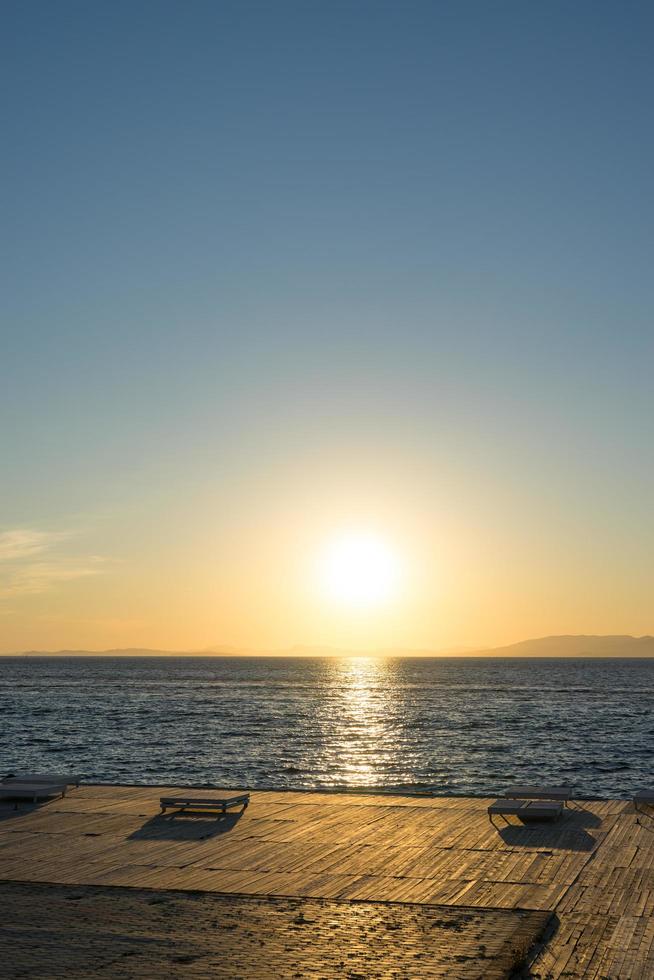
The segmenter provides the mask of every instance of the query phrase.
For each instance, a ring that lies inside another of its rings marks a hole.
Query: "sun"
[[[378,606],[390,602],[398,592],[400,580],[400,561],[388,543],[378,534],[365,531],[349,531],[334,537],[326,545],[320,557],[320,574],[321,588],[325,597],[332,601],[355,608],[365,608]]]

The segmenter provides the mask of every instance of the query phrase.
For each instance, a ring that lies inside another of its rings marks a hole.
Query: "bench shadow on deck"
[[[555,849],[560,848],[571,851],[592,851],[597,843],[596,838],[589,832],[589,828],[600,828],[603,820],[590,810],[578,805],[573,807],[566,807],[560,821],[552,824],[546,823],[539,824],[537,829],[539,846]],[[494,817],[493,823],[504,843],[510,847],[522,847],[525,843],[525,829],[529,826],[516,821],[505,821],[500,817]],[[561,830],[565,832],[562,840]]]
[[[157,814],[151,818],[129,835],[128,840],[172,840],[176,841],[191,840],[204,840],[229,832],[235,828],[242,815],[242,811],[232,812],[209,815],[206,812],[202,813],[187,811],[185,812],[170,812],[163,814]]]

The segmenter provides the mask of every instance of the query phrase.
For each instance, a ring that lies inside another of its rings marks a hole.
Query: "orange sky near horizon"
[[[621,577],[617,558],[604,565],[596,553],[570,551],[565,540],[555,541],[546,527],[526,523],[526,511],[486,490],[483,507],[461,499],[457,508],[433,496],[423,481],[389,481],[310,490],[296,476],[292,481],[270,478],[266,486],[217,505],[215,495],[206,487],[194,492],[192,505],[165,495],[155,507],[136,507],[123,534],[109,517],[80,517],[72,528],[41,532],[25,529],[0,537],[0,554],[13,577],[3,599],[1,651],[122,648],[126,647],[192,651],[215,647],[268,651],[303,646],[326,646],[349,650],[487,648],[553,633],[648,633],[652,626],[644,575],[640,589],[632,573]],[[350,601],[353,561],[356,581],[366,580],[366,564],[348,552],[335,574],[345,578],[345,595],[325,580],[325,554],[336,540],[364,533],[382,542],[396,566],[392,588],[373,601]],[[295,486],[294,500],[289,499],[288,486]]]

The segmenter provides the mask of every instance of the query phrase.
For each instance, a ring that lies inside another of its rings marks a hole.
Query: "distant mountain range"
[[[483,651],[477,651],[478,655],[522,657],[649,657],[654,656],[654,637],[649,635],[638,637],[627,635],[563,635],[549,636],[527,640],[506,646]]]
[[[387,656],[416,656],[420,657],[439,656],[540,657],[645,657],[654,656],[654,637],[649,635],[638,637],[627,635],[554,635],[522,641],[514,644],[495,648],[453,647],[435,650],[387,648],[369,652]],[[297,646],[286,650],[268,651],[277,655],[296,656],[328,656],[349,655],[358,652],[325,646]],[[240,650],[235,648],[213,647],[204,653],[231,655],[265,655],[265,651]]]
[[[368,652],[388,656],[462,656],[509,657],[654,657],[654,637],[648,635],[637,637],[626,635],[562,635],[530,639],[506,646],[486,649],[464,648],[460,647],[443,650],[416,650],[384,649]],[[258,651],[218,646],[201,650],[189,651],[174,651],[140,648],[111,649],[99,651],[71,650],[45,651],[27,651],[19,655],[28,657],[52,655],[63,656],[181,656],[185,655],[230,656],[339,656],[356,654],[361,652],[322,646],[298,646],[286,650]]]

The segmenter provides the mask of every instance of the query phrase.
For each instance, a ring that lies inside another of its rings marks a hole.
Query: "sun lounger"
[[[224,814],[229,807],[242,805],[245,810],[249,802],[250,794],[245,793],[231,796],[223,795],[208,797],[180,796],[160,798],[161,812],[165,812],[167,808],[174,808],[182,810],[219,810]]]
[[[548,787],[532,785],[522,785],[513,787],[505,794],[508,799],[528,799],[558,801],[563,801],[565,804],[571,797],[572,791],[571,787],[564,786],[552,787]]]
[[[47,783],[71,785],[79,787],[82,777],[75,774],[49,773],[9,773],[2,781],[2,785],[9,783],[25,783],[36,784]]]
[[[633,797],[633,801],[636,812],[645,812],[640,809],[640,805],[650,806],[654,806],[654,790],[643,790],[635,793]]]
[[[563,802],[556,800],[547,800],[539,801],[508,799],[498,799],[488,807],[487,811],[492,823],[494,815],[508,816],[515,815],[523,822],[538,821],[550,821],[557,820],[563,813]]]
[[[34,783],[11,782],[0,784],[0,798],[18,800],[23,798],[35,803],[40,799],[56,795],[65,796],[67,785],[64,783],[57,784],[53,783]],[[18,809],[18,803],[16,802],[14,809]]]

